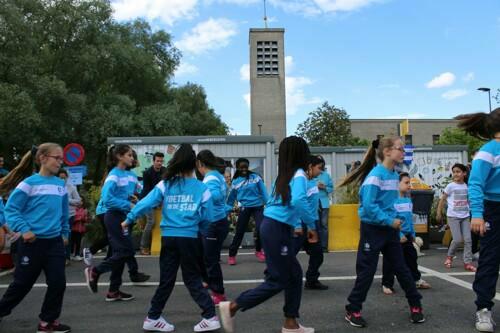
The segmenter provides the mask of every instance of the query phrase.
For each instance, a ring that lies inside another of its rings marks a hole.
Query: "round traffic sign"
[[[65,146],[63,151],[64,153],[64,161],[66,165],[71,166],[75,166],[81,163],[84,159],[85,155],[85,151],[83,147],[79,144],[75,143],[72,143]]]

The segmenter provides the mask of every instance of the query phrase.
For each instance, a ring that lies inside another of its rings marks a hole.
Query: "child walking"
[[[215,306],[207,290],[202,285],[201,268],[198,263],[202,260],[202,250],[198,235],[200,228],[204,229],[206,224],[213,219],[213,206],[211,193],[206,185],[194,178],[194,173],[196,166],[196,156],[190,144],[181,144],[168,164],[164,179],[144,198],[130,211],[122,225],[125,231],[138,217],[145,215],[154,208],[163,204],[162,211],[162,220],[160,224],[162,236],[162,243],[160,255],[160,283],[151,301],[151,306],[143,325],[144,331],[170,332],[175,329],[174,325],[168,322],[162,315],[163,310],[174,288],[178,269],[181,267],[183,281],[193,299],[202,310],[202,319],[194,328],[194,332],[201,332],[217,330],[221,327],[215,311]]]
[[[24,155],[19,165],[0,181],[0,195],[5,195],[14,189],[10,195],[5,208],[5,217],[8,227],[14,232],[22,233],[22,238],[18,243],[18,260],[14,274],[14,281],[11,283],[0,301],[0,318],[7,316],[24,298],[29,292],[43,270],[46,278],[47,289],[39,317],[40,321],[36,332],[45,332],[64,333],[72,331],[70,327],[59,322],[66,285],[65,270],[65,248],[69,235],[68,210],[69,204],[64,182],[57,175],[63,161],[63,152],[61,147],[54,143],[45,143]],[[40,172],[33,174],[33,162],[40,166]]]
[[[470,225],[470,213],[468,197],[468,188],[466,183],[466,179],[468,170],[466,166],[462,164],[455,164],[452,168],[453,181],[447,185],[439,202],[437,209],[437,220],[442,222],[442,213],[445,201],[447,202],[447,223],[450,228],[452,235],[452,241],[449,247],[446,259],[444,263],[446,268],[451,268],[454,255],[459,245],[463,242],[464,246],[463,260],[464,264],[464,269],[472,272],[476,272],[476,268],[472,263],[473,259],[471,234]]]
[[[257,174],[249,170],[249,159],[241,158],[236,161],[236,166],[237,170],[233,177],[230,194],[227,200],[228,209],[232,209],[236,200],[240,206],[235,235],[229,249],[228,265],[236,265],[236,256],[251,217],[253,215],[255,222],[255,255],[260,262],[265,262],[265,255],[262,249],[261,243],[260,226],[262,221],[264,206],[268,199],[267,191],[262,178]]]
[[[129,173],[126,169],[132,165],[134,160],[132,150],[129,145],[119,145],[110,151],[107,164],[115,166],[109,173],[103,186],[101,196],[102,204],[106,211],[104,215],[104,223],[106,227],[109,243],[111,247],[111,256],[108,257],[96,267],[87,267],[84,272],[88,288],[92,293],[97,293],[98,289],[98,281],[101,275],[108,272],[111,272],[109,289],[105,300],[109,302],[116,301],[128,301],[134,299],[132,295],[123,292],[119,289],[122,283],[122,275],[125,263],[131,259],[135,254],[130,236],[128,232],[124,232],[121,227],[121,222],[125,219],[126,215],[134,205],[130,200],[129,195]]]
[[[88,223],[90,222],[88,212],[86,206],[85,200],[82,199],[82,203],[81,206],[77,207],[75,211],[74,221],[71,230],[71,234],[70,247],[72,259],[76,261],[82,261],[83,259],[81,256],[81,244],[83,237],[86,232],[86,228]]]
[[[421,274],[419,270],[417,261],[418,257],[417,252],[413,244],[416,236],[413,223],[413,205],[410,197],[409,196],[411,186],[410,183],[410,177],[408,173],[404,172],[399,175],[399,197],[394,204],[397,213],[396,218],[401,220],[400,242],[402,247],[405,262],[415,282],[417,289],[427,289],[432,288],[430,284],[421,278]],[[383,267],[382,288],[383,294],[390,295],[394,293],[394,269],[391,263],[385,255],[383,258]]]
[[[222,245],[229,231],[229,224],[225,207],[227,188],[224,177],[220,172],[221,165],[213,153],[208,150],[201,150],[197,156],[197,169],[204,178],[203,183],[207,186],[210,191],[213,202],[213,221],[209,221],[208,227],[202,233],[205,266],[208,277],[207,285],[212,292],[211,298],[216,306],[222,301],[226,301],[222,271],[220,265],[220,254],[222,249]]]
[[[282,333],[314,333],[314,328],[304,327],[298,323],[299,312],[302,293],[302,269],[296,257],[293,238],[294,230],[298,220],[302,220],[308,227],[308,238],[310,243],[318,243],[318,237],[315,223],[318,219],[307,197],[307,176],[305,172],[310,154],[307,144],[302,138],[292,136],[284,139],[281,143],[279,149],[278,174],[271,197],[268,202],[264,211],[264,218],[260,229],[263,248],[266,254],[265,258],[267,267],[264,282],[257,287],[244,292],[232,302],[221,302],[219,308],[224,329],[228,332],[234,332],[234,317],[238,310],[245,311],[256,306],[284,290],[285,304],[283,309],[285,318],[282,329]]]
[[[469,134],[489,141],[480,148],[479,152],[475,155],[469,180],[469,195],[472,219],[471,224],[472,231],[481,235],[480,244],[480,252],[477,270],[473,285],[473,289],[477,297],[475,302],[477,307],[475,328],[480,332],[493,332],[495,327],[491,311],[494,304],[493,299],[496,293],[496,287],[499,273],[500,255],[500,132],[500,107],[489,113],[480,113],[458,116],[459,126]]]
[[[410,308],[410,322],[415,323],[421,323],[425,321],[421,305],[421,296],[417,291],[414,279],[405,263],[400,241],[401,220],[396,217],[397,213],[394,204],[398,198],[399,188],[399,175],[394,169],[396,164],[404,162],[404,149],[402,140],[398,137],[385,137],[381,139],[373,141],[361,165],[342,182],[339,186],[345,186],[352,183],[361,185],[359,214],[361,222],[361,231],[356,263],[356,279],[355,284],[348,298],[345,320],[355,327],[364,327],[368,324],[361,315],[362,306],[373,281],[377,268],[379,254],[382,253],[392,265],[396,276],[406,294]],[[378,158],[382,164],[376,164]]]

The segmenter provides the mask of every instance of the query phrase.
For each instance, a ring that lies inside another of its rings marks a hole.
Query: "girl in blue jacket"
[[[39,318],[38,332],[70,332],[70,327],[59,322],[66,285],[65,272],[65,249],[70,231],[68,210],[69,204],[64,182],[57,175],[63,162],[63,151],[59,145],[52,143],[44,143],[26,154],[16,168],[0,181],[0,195],[5,195],[14,189],[10,195],[5,208],[5,219],[8,226],[13,232],[19,232],[23,235],[18,244],[18,259],[14,275],[14,279],[0,301],[0,318],[9,315],[14,308],[21,302],[31,289],[43,270],[46,276],[47,290]],[[33,174],[33,162],[40,166],[40,172]]]
[[[359,214],[361,222],[361,232],[356,264],[356,272],[357,276],[354,287],[349,295],[345,318],[354,327],[366,327],[366,322],[361,315],[362,305],[366,298],[376,272],[380,252],[392,265],[396,276],[406,294],[410,307],[410,322],[415,323],[420,323],[425,321],[421,305],[421,296],[418,292],[414,281],[405,263],[400,241],[401,220],[396,217],[397,213],[394,205],[399,196],[399,175],[394,169],[396,164],[404,162],[404,146],[402,140],[398,137],[385,137],[380,140],[373,141],[360,167],[346,177],[340,186],[345,186],[352,183],[361,185],[359,192],[360,198]],[[377,157],[381,162],[377,166]]]
[[[123,231],[120,224],[125,219],[126,215],[135,204],[130,201],[129,190],[130,175],[126,168],[131,167],[134,161],[132,150],[130,146],[119,144],[110,150],[108,158],[108,166],[113,166],[104,183],[101,193],[102,210],[104,211],[104,223],[106,227],[109,244],[111,248],[111,255],[95,267],[90,266],[85,269],[85,276],[88,287],[91,292],[97,293],[99,277],[104,273],[111,272],[109,289],[106,297],[106,301],[128,301],[134,298],[132,295],[120,291],[122,280],[122,275],[125,263],[129,261],[133,258],[135,253],[129,233]]]
[[[284,139],[281,143],[279,149],[278,174],[272,194],[266,206],[261,227],[262,246],[266,254],[266,268],[265,282],[258,286],[243,293],[232,302],[221,302],[219,307],[224,329],[228,332],[234,332],[233,318],[238,310],[246,311],[262,303],[271,297],[283,291],[285,296],[283,333],[314,333],[314,329],[301,326],[298,321],[302,290],[302,269],[296,257],[293,235],[297,220],[301,220],[307,225],[309,242],[314,243],[319,242],[315,223],[318,218],[307,196],[307,187],[308,179],[306,173],[310,153],[307,143],[301,138],[292,136]]]
[[[174,287],[178,269],[181,267],[183,280],[191,296],[202,310],[202,319],[194,328],[195,332],[213,331],[220,328],[220,324],[215,312],[215,306],[207,290],[202,285],[202,269],[199,264],[202,260],[202,247],[198,237],[199,231],[203,233],[210,221],[214,221],[213,212],[213,202],[211,192],[208,187],[194,177],[196,165],[196,156],[190,144],[181,144],[168,164],[164,179],[157,184],[155,188],[130,211],[122,225],[125,230],[139,217],[144,215],[156,207],[162,205],[162,219],[160,226],[162,236],[160,258],[160,283],[151,301],[151,305],[142,327],[146,331],[172,332],[175,326],[162,317],[162,312]]]
[[[212,298],[216,306],[222,301],[226,301],[224,288],[222,271],[220,265],[220,255],[223,243],[229,231],[229,224],[225,207],[227,188],[224,177],[219,170],[221,166],[212,152],[208,150],[203,150],[198,153],[197,158],[197,168],[199,172],[203,177],[203,183],[207,186],[210,191],[213,202],[213,218],[208,225],[206,229],[202,234],[202,238],[204,249],[204,258],[208,279],[207,283],[209,288],[212,292]]]
[[[246,158],[241,158],[236,161],[236,166],[237,170],[233,177],[230,194],[227,200],[228,210],[233,208],[236,200],[240,206],[235,235],[229,249],[228,265],[236,265],[236,256],[251,217],[253,215],[255,222],[255,255],[260,262],[265,262],[265,255],[262,249],[261,242],[260,227],[263,216],[264,206],[268,199],[268,194],[263,179],[257,174],[249,170],[249,162]]]
[[[489,113],[480,113],[458,116],[459,122],[458,126],[471,135],[489,141],[482,146],[474,158],[468,184],[468,189],[471,212],[471,231],[481,234],[480,245],[480,252],[477,270],[473,286],[476,296],[476,329],[483,332],[493,332],[495,325],[492,319],[491,310],[494,304],[493,299],[496,293],[496,287],[499,274],[500,252],[500,128],[500,107]]]

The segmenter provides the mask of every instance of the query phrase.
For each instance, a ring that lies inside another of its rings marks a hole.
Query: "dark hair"
[[[453,171],[454,168],[458,168],[459,169],[463,172],[465,173],[464,182],[467,183],[468,183],[469,169],[468,167],[463,164],[459,163],[457,163],[453,165],[451,169]]]
[[[196,167],[196,155],[191,145],[192,144],[182,143],[178,148],[168,163],[163,178],[166,181],[175,181],[180,178],[179,174],[188,172],[192,172]]]
[[[158,158],[164,158],[164,154],[161,152],[155,152],[153,156],[153,161],[157,160],[155,159]]]
[[[459,120],[458,127],[462,129],[469,134],[480,139],[487,140],[493,138],[496,133],[500,132],[500,108],[497,108],[490,113],[476,113],[460,115],[454,118]]]
[[[127,167],[126,168],[127,171],[129,171],[137,167],[139,161],[138,160],[138,156],[135,150],[133,149],[132,148],[132,153],[134,161],[131,166]]]
[[[317,158],[321,160],[321,164],[323,165],[322,167],[324,168],[326,164],[325,160],[324,160],[323,156],[319,155],[317,155]],[[319,164],[318,162],[317,164]]]
[[[133,153],[133,151],[129,145],[121,144],[119,144],[115,146],[111,146],[111,147],[108,152],[107,163],[107,172],[109,173],[113,168],[117,166],[119,157],[124,155],[128,152],[132,150]]]
[[[226,161],[222,158],[220,157],[216,157],[217,164],[221,167],[218,167],[217,169],[223,176],[225,173],[225,172],[227,165]]]
[[[224,167],[224,162],[220,163],[217,161],[217,157],[209,150],[201,150],[197,155],[197,160],[204,164],[204,165],[210,169],[215,170],[219,170],[219,168]]]
[[[320,156],[312,155],[310,155],[308,160],[308,164],[312,165],[313,167],[320,164],[325,164],[325,163],[324,159]]]
[[[358,185],[362,183],[372,169],[376,166],[377,162],[377,156],[382,162],[384,158],[384,151],[385,149],[393,147],[395,142],[402,139],[396,136],[394,137],[385,137],[372,141],[372,143],[364,157],[364,158],[360,166],[347,175],[345,179],[339,184],[339,188],[340,187],[346,186],[352,183]]]
[[[64,175],[68,176],[68,173],[66,169],[62,168],[58,171],[58,175],[62,174],[66,174]]]
[[[244,158],[240,158],[236,160],[235,165],[237,170],[236,171],[233,176],[233,179],[235,179],[239,177],[244,177],[238,169],[240,165],[240,164],[245,163],[248,165],[250,165],[250,163],[248,159]],[[248,179],[253,172],[249,170],[247,171],[246,178]]]
[[[55,143],[43,143],[37,147],[33,146],[22,158],[18,165],[4,177],[0,179],[0,196],[5,196],[13,189],[22,181],[33,174],[33,168],[34,164],[40,164],[40,158],[49,154],[52,150],[57,148],[61,149],[61,146]]]
[[[299,169],[307,170],[308,159],[310,155],[310,150],[305,140],[296,136],[291,136],[282,140],[279,147],[278,166],[278,175],[275,182],[274,195],[281,198],[283,205],[287,205],[290,200],[290,189],[289,184],[295,173]]]
[[[411,178],[409,174],[410,173],[405,172],[401,172],[399,175],[399,179],[400,183],[405,177],[412,179]]]

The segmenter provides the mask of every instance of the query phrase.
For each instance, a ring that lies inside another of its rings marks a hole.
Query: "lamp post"
[[[478,90],[484,92],[488,92],[489,102],[489,106],[490,114],[492,110],[491,101],[491,90],[490,88],[482,87],[480,88],[478,88]]]

